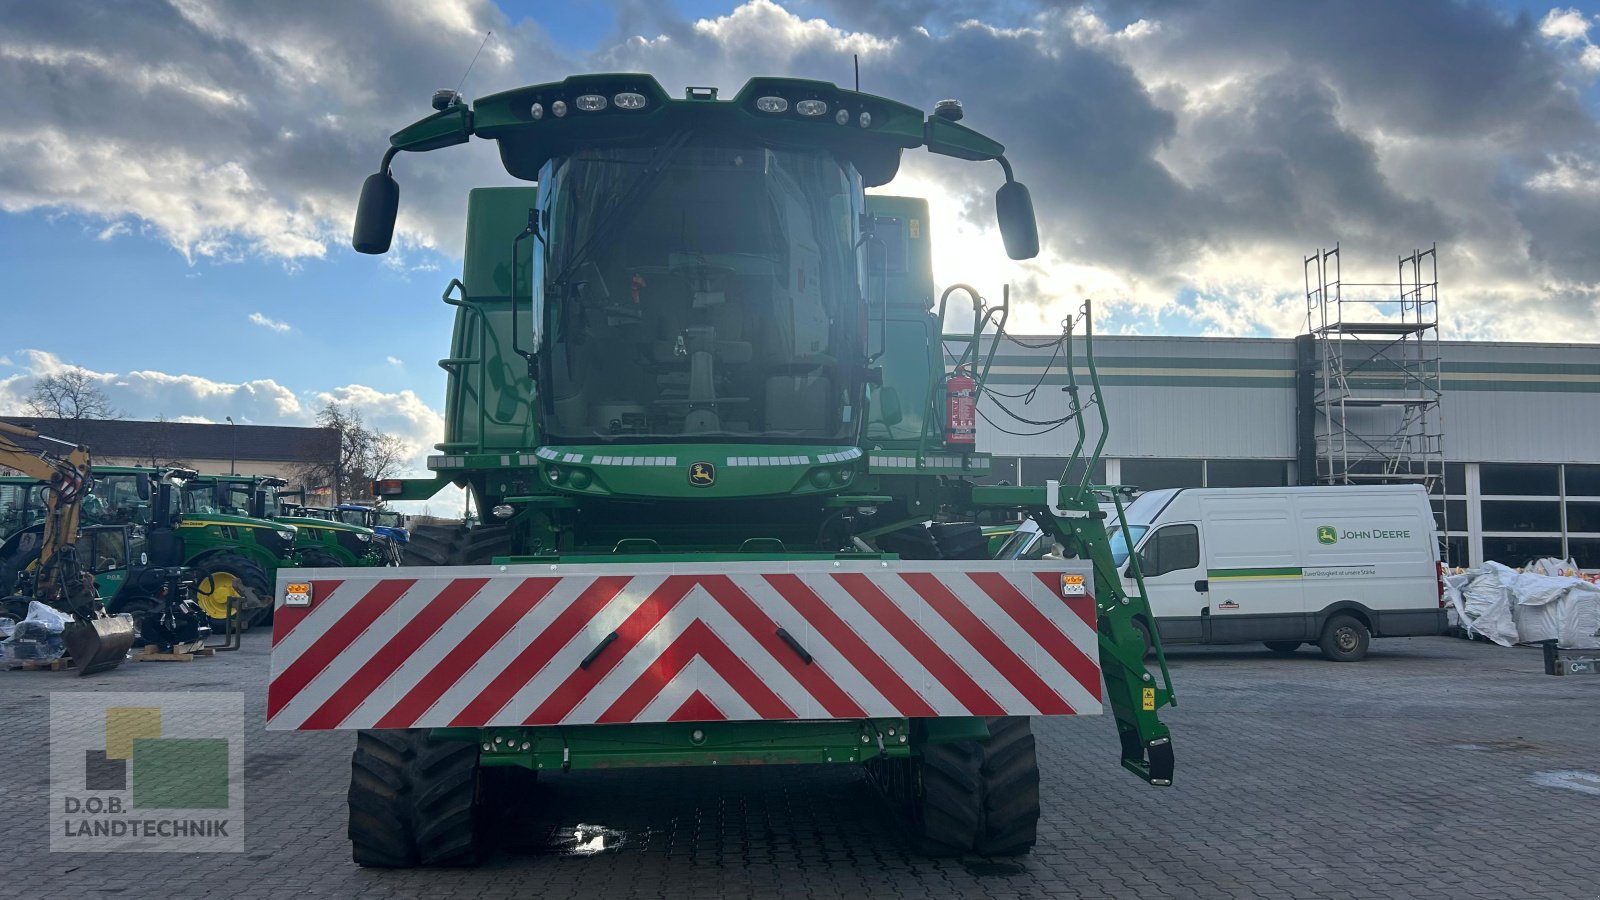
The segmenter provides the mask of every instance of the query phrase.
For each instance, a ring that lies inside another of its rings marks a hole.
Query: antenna
[[[860,89],[859,62],[859,54],[853,54],[854,74],[855,91],[859,93]]]
[[[455,92],[455,96],[459,98],[461,89],[485,46],[487,42],[492,36],[492,30],[487,32],[477,51],[473,57],[462,77]]]

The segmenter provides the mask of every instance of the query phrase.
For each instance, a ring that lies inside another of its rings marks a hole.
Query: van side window
[[[1160,527],[1140,551],[1141,572],[1147,577],[1198,567],[1200,563],[1198,528],[1190,523]]]

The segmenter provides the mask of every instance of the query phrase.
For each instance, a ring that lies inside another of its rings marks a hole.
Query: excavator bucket
[[[81,677],[112,669],[122,664],[134,642],[135,630],[130,618],[109,616],[102,614],[90,619],[76,619],[68,624],[63,633],[63,639]]]

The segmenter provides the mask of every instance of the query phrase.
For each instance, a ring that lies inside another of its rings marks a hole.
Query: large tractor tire
[[[298,568],[341,568],[346,565],[339,557],[327,550],[315,547],[309,547],[297,553]]]
[[[928,530],[936,545],[941,559],[977,560],[991,558],[988,549],[988,539],[982,532],[981,526],[973,522],[950,522],[929,525]]]
[[[870,762],[868,767],[879,786],[907,819],[915,849],[928,856],[1006,856],[1027,853],[1035,843],[1040,806],[1036,748],[1028,717],[996,717],[988,719],[989,739],[924,745],[916,757]]]
[[[348,796],[349,810],[348,832],[354,861],[363,867],[406,868],[418,865],[439,867],[476,865],[479,860],[482,837],[479,809],[481,795],[477,745],[469,741],[432,741],[426,730],[371,730],[358,732]]]
[[[512,555],[514,551],[511,530],[503,525],[468,528],[456,526],[425,526],[430,531],[414,531],[411,539],[405,546],[404,565],[450,566],[481,565],[490,563],[495,557]]]
[[[462,525],[414,525],[410,532],[410,539],[402,548],[402,565],[450,565],[455,558],[460,542],[467,531]]]
[[[196,604],[209,620],[214,633],[223,633],[226,628],[227,602],[230,596],[236,598],[240,629],[247,627],[263,615],[263,609],[269,613],[274,593],[273,586],[264,569],[260,564],[238,553],[222,552],[202,559],[191,565],[196,581]]]

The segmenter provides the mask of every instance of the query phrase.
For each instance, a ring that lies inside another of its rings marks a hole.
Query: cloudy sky
[[[1292,335],[1303,327],[1302,256],[1340,241],[1350,280],[1393,280],[1397,255],[1438,242],[1446,338],[1593,341],[1600,285],[1600,4],[1554,5],[1516,0],[1103,0],[1089,3],[911,0],[656,0],[339,0],[0,0],[0,269],[5,275],[0,335],[0,413],[17,411],[34,378],[70,364],[91,370],[129,416],[303,424],[330,398],[350,404],[421,452],[438,438],[450,317],[438,294],[459,268],[466,189],[508,182],[488,142],[397,161],[404,198],[395,253],[362,257],[347,246],[355,195],[393,130],[427,113],[431,90],[457,84],[487,31],[494,32],[462,89],[469,97],[585,71],[648,71],[672,91],[690,83],[735,89],[756,73],[849,81],[851,54],[859,54],[863,88],[929,109],[944,96],[963,99],[970,124],[1002,141],[1038,206],[1044,252],[1029,264],[1007,262],[991,226],[995,168],[911,154],[889,191],[927,195],[934,207],[938,281],[970,280],[992,293],[1012,282],[1026,328],[1046,331],[1084,297],[1095,297],[1106,329],[1137,334]]]

